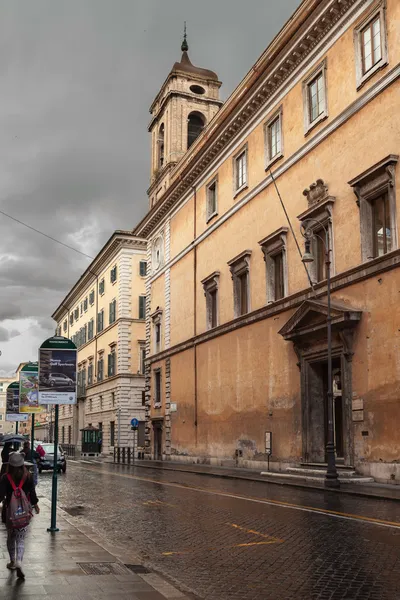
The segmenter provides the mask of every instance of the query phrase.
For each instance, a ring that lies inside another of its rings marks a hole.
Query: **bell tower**
[[[222,104],[219,98],[219,91],[221,84],[216,73],[212,71],[194,66],[188,56],[189,46],[187,41],[186,26],[185,22],[184,38],[181,47],[182,54],[180,62],[175,63],[150,108],[151,120],[148,129],[151,135],[151,183],[149,191],[150,208],[155,204],[167,188],[169,184],[171,171],[218,111]]]

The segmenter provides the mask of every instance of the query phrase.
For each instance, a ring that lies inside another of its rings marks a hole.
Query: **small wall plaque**
[[[362,410],[355,410],[357,411],[353,411],[353,421],[355,422],[359,422],[364,420],[364,411]]]
[[[357,398],[359,399],[353,399],[352,404],[352,410],[354,411],[359,410],[363,410],[363,399]]]
[[[176,412],[177,410],[177,403],[170,403],[170,412]]]

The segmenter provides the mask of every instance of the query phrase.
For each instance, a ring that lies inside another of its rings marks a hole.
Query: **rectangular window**
[[[380,15],[377,15],[361,32],[362,67],[363,74],[365,74],[382,59],[381,30],[381,22]]]
[[[84,314],[83,313],[83,300],[80,304],[80,315]]]
[[[161,372],[160,370],[156,370],[155,372],[154,370],[154,402],[156,405],[160,405],[162,401],[161,394]]]
[[[104,362],[103,358],[101,358],[98,360],[97,369],[97,379],[98,381],[102,381],[104,377]]]
[[[239,301],[240,311],[240,315],[247,314],[248,310],[248,273],[244,273],[237,277],[239,281],[238,289],[240,296]]]
[[[146,315],[146,296],[139,296],[139,319],[145,319]]]
[[[325,59],[311,74],[303,83],[304,118],[305,134],[307,134],[312,128],[323,120],[328,116],[326,82],[327,60]]]
[[[217,327],[218,323],[217,301],[218,295],[218,290],[216,289],[210,292],[210,320],[211,328],[213,328]]]
[[[79,307],[77,307],[74,311],[74,319],[77,320],[79,319]]]
[[[111,283],[115,283],[117,279],[117,266],[115,266],[111,269],[110,274],[110,279]]]
[[[389,198],[387,193],[375,199],[372,204],[372,213],[373,257],[378,257],[392,251],[390,213]]]
[[[283,257],[283,253],[282,251],[271,257],[273,261],[274,265],[274,292],[275,300],[278,300],[284,297],[284,280]]]
[[[64,320],[63,325],[63,331],[66,332],[67,332],[67,329],[68,325],[67,320]]]
[[[92,385],[93,383],[93,365],[91,362],[88,367],[88,376],[87,381],[88,385]]]
[[[325,231],[321,230],[314,231],[313,246],[316,273],[316,277],[317,283],[326,279],[326,267],[325,260],[326,260],[325,253],[326,255],[324,239],[325,241]]]
[[[146,350],[144,345],[141,345],[140,348],[140,374],[145,375],[145,364],[146,354]]]
[[[0,413],[0,421],[3,420],[3,414]]]
[[[65,428],[66,427],[62,426],[62,437],[61,435],[62,440],[62,444],[66,443],[65,442]]]
[[[111,394],[112,407],[116,406],[115,405],[115,394],[113,391]]]
[[[92,290],[89,295],[89,304],[92,306],[94,304],[95,298],[95,292],[96,291]]]
[[[273,160],[277,155],[281,153],[281,120],[279,115],[269,124],[268,129],[269,154],[269,161]]]
[[[103,309],[98,313],[97,320],[97,333],[101,332],[103,330],[104,326],[104,311]]]
[[[72,312],[69,317],[70,326],[71,325],[72,325],[74,321],[74,317]]]
[[[147,262],[145,261],[140,261],[139,266],[140,271],[140,275],[141,277],[145,277],[147,274]]]
[[[93,339],[94,335],[94,320],[93,318],[89,321],[88,326],[88,340],[89,340]]]
[[[110,446],[113,447],[114,447],[115,443],[115,421],[110,421]]]
[[[155,326],[155,351],[158,352],[160,351],[161,347],[161,323],[156,323]]]
[[[105,282],[104,277],[99,283],[99,290],[98,290],[100,295],[103,295],[105,291]]]
[[[234,299],[234,317],[236,318],[242,315],[247,314],[250,310],[250,290],[249,286],[251,250],[246,250],[240,254],[240,255],[228,262],[232,276]]]
[[[115,375],[116,356],[115,352],[111,352],[108,356],[108,377],[111,377]]]
[[[109,305],[109,324],[111,324],[115,322],[116,320],[116,299],[114,299]]]
[[[71,444],[72,442],[72,428],[70,424],[68,427],[68,444]]]
[[[319,73],[315,79],[311,81],[308,85],[309,105],[309,115],[310,123],[313,123],[324,111],[325,100],[324,87],[324,82],[322,73]]]
[[[217,215],[218,208],[217,207],[217,181],[216,179],[210,183],[207,187],[207,216],[206,214],[207,221],[213,217]]]
[[[88,298],[85,298],[84,303],[84,311],[86,312],[88,309]]]
[[[243,187],[247,184],[247,151],[245,150],[236,157],[235,162],[235,169],[236,191],[240,190]]]

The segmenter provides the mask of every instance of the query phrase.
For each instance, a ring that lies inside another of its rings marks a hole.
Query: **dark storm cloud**
[[[185,0],[90,0],[0,0],[0,77],[2,96],[0,107],[0,209],[93,257],[115,228],[132,228],[147,210],[146,190],[149,182],[148,108],[174,62],[180,58],[180,46],[184,19],[188,22],[189,53],[194,64],[215,70],[223,82],[222,97],[227,97],[298,5],[300,0],[253,0],[250,4],[232,0],[189,2]],[[9,371],[11,363],[33,358],[42,336],[51,335],[55,327],[49,317],[89,263],[86,259],[0,215],[0,341],[2,345],[1,369]]]

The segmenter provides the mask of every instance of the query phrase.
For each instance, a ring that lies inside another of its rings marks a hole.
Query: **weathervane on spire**
[[[181,47],[182,52],[187,52],[189,48],[187,40],[186,21],[184,21],[184,38]]]

